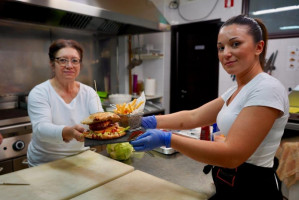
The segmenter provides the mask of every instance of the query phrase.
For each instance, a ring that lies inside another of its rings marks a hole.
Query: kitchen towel
[[[147,78],[145,81],[145,95],[148,96],[155,96],[156,92],[156,80],[151,78]]]

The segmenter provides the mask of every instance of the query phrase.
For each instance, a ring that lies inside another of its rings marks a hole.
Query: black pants
[[[274,168],[269,168],[261,167],[246,163],[245,163],[237,168],[231,169],[219,167],[213,167],[212,172],[213,179],[216,187],[216,194],[209,199],[211,200],[249,200],[282,200],[282,195],[280,189],[278,186],[278,179]]]

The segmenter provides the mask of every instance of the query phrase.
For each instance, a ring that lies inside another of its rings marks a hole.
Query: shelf
[[[162,98],[162,96],[145,96],[146,100],[153,100]],[[132,98],[134,99],[137,98],[135,99],[139,98],[139,95],[135,96],[133,94]]]
[[[142,116],[146,116],[155,115],[164,114],[165,112],[165,110],[163,109],[159,109],[161,110],[148,111],[144,111],[144,115]]]
[[[162,98],[162,96],[145,96],[146,98],[146,100],[153,100]]]
[[[140,54],[140,58],[143,60],[146,60],[159,59],[163,58],[164,55],[162,54]]]

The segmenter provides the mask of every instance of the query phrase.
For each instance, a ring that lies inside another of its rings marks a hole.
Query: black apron
[[[212,174],[214,182],[216,189],[216,194],[208,200],[248,200],[282,200],[282,194],[280,188],[280,182],[276,174],[276,167],[268,168],[262,167],[247,163],[244,163],[237,168],[231,169],[214,166],[212,170]]]

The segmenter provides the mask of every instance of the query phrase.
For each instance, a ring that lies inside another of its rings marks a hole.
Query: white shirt
[[[103,110],[99,97],[94,90],[90,87],[81,83],[77,96],[68,104],[56,93],[49,80],[48,80],[34,87],[29,94],[28,99],[28,112],[32,125],[33,130],[32,139],[28,147],[27,155],[29,164],[30,166],[34,166],[76,154],[87,149],[83,142],[79,142],[74,139],[67,143],[64,142],[62,136],[62,129],[66,126],[72,126],[79,124],[85,128],[89,128],[82,125],[80,122],[91,114],[97,112],[103,112]]]
[[[217,117],[217,124],[222,134],[227,135],[233,123],[242,109],[249,106],[264,106],[274,108],[279,110],[283,113],[280,118],[276,119],[271,129],[264,140],[256,150],[250,157],[246,162],[259,166],[268,167],[272,167],[275,154],[280,143],[289,114],[289,103],[288,96],[287,92],[282,84],[278,80],[266,73],[261,73],[256,76],[248,83],[244,86],[231,103],[227,107],[227,101],[236,90],[237,86],[232,87],[221,96],[225,102],[222,108]]]

